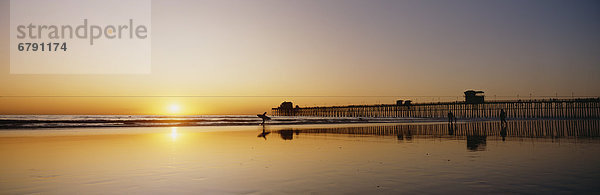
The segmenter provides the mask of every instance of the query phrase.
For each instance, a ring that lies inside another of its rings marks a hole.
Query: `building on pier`
[[[289,116],[293,116],[296,115],[296,112],[299,108],[298,104],[295,109],[293,106],[293,103],[291,102],[283,101],[277,109],[281,115]]]
[[[483,91],[468,90],[464,92],[465,96],[465,102],[471,104],[479,104],[484,103],[484,98]]]
[[[397,106],[410,106],[412,102],[411,100],[397,100],[396,103]]]

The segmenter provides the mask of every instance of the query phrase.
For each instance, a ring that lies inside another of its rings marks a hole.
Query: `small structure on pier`
[[[484,95],[481,94],[485,93],[482,91],[468,90],[464,92],[465,96],[465,102],[469,104],[479,104],[484,103]],[[480,94],[482,95],[479,95]]]
[[[279,107],[280,109],[289,110],[293,109],[293,104],[294,103],[285,101],[281,103]]]
[[[410,106],[412,102],[411,100],[397,100],[396,103],[397,106]]]
[[[293,103],[291,102],[283,101],[277,109],[279,110],[281,114],[288,115],[290,115],[291,116],[296,114],[296,110],[298,110],[299,108],[299,106],[296,106],[296,109],[293,107]]]

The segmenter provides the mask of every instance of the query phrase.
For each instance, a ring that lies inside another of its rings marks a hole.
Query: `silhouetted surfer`
[[[262,119],[262,121],[261,125],[264,125],[265,123],[265,121],[270,120],[271,120],[271,118],[267,116],[266,115],[267,112],[262,113],[264,114],[258,114],[257,116]]]

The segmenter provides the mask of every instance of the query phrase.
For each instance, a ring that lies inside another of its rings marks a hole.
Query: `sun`
[[[168,110],[170,114],[176,114],[180,113],[181,109],[179,105],[177,104],[172,104],[168,106]]]

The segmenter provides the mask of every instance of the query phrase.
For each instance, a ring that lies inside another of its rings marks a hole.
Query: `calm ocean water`
[[[475,194],[501,193],[534,194],[600,194],[600,129],[600,120],[533,120],[529,121],[509,121],[506,127],[495,121],[463,122],[453,125],[437,122],[423,123],[335,124],[243,126],[142,127],[31,129],[7,129],[0,131],[0,194],[24,194],[28,193],[61,194],[304,194],[312,193],[325,194],[454,194],[462,193]]]
[[[258,125],[263,121],[255,115],[179,115],[175,116],[163,115],[0,115],[0,129],[29,128],[61,128],[84,127],[160,127],[183,126],[228,126],[251,125]],[[417,119],[377,118],[346,118],[324,117],[273,117],[268,123],[272,125],[314,124],[351,123],[382,123],[403,122],[426,121],[432,121],[425,119]]]

